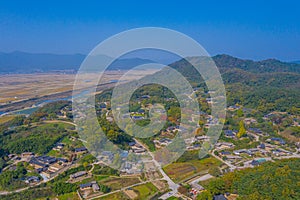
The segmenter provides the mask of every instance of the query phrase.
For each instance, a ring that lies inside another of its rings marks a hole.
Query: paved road
[[[148,152],[152,159],[152,161],[155,165],[162,175],[164,180],[166,180],[169,186],[169,187],[172,191],[166,194],[171,194],[171,196],[175,195],[178,191],[179,185],[175,183],[175,182],[171,180],[169,176],[164,172],[160,164],[155,160],[154,156],[150,150],[149,152],[149,149],[142,143],[141,143],[135,139],[135,142],[139,144],[144,147],[144,148],[148,150]],[[165,196],[163,195],[159,198],[162,199],[168,199],[166,198],[162,198]]]
[[[300,158],[300,154],[293,153],[295,154],[288,156],[275,157],[277,158],[275,159],[283,159],[296,158]]]
[[[209,174],[205,174],[207,175],[204,175],[198,178],[194,179],[188,183],[191,183],[189,184],[200,183],[198,182],[203,181],[213,178],[213,176]]]
[[[59,120],[45,120],[41,122],[48,123],[64,123],[76,126],[78,126],[74,123],[69,121]]]
[[[17,193],[28,189],[31,187],[25,187],[27,188],[23,188],[12,191],[2,191],[1,190],[0,195],[7,195],[13,193]]]
[[[254,137],[255,139],[255,141],[259,142],[260,140],[259,141],[259,136],[250,132],[248,132],[246,133]]]
[[[134,140],[141,145],[146,149],[147,149],[150,156],[151,156],[152,160],[151,160],[159,170],[163,177],[168,183],[171,190],[174,191],[175,191],[176,194],[177,192],[178,187],[179,189],[179,185],[175,183],[170,178],[163,170],[160,164],[155,160],[154,156],[151,151],[149,151],[145,145],[141,143],[138,142],[140,141]]]

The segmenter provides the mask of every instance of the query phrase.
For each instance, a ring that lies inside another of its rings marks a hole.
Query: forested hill
[[[223,54],[221,55],[217,55],[212,57],[212,58],[217,66],[221,72],[226,72],[229,70],[233,71],[231,70],[239,69],[239,72],[244,73],[249,75],[254,74],[277,73],[285,73],[300,74],[300,64],[294,63],[283,62],[275,59],[269,59],[260,61],[246,60],[241,59],[227,55]],[[191,70],[188,63],[185,59],[182,59],[178,61],[171,64],[169,65],[172,67],[180,71],[181,69],[187,70],[185,69]],[[187,73],[194,74],[195,71],[186,72]]]
[[[226,55],[218,55],[213,57],[212,57],[221,73],[224,82],[229,84],[234,83],[240,83],[251,86],[268,86],[284,88],[289,88],[291,89],[300,87],[300,64],[291,63],[287,63],[272,59],[261,61],[244,60],[236,58]],[[182,59],[169,65],[183,74],[192,82],[199,82],[199,75],[195,69],[184,59]]]
[[[230,105],[238,103],[251,108],[255,108],[265,112],[275,110],[288,111],[292,109],[300,107],[300,64],[291,63],[287,63],[272,59],[261,61],[244,60],[225,55],[219,55],[212,57],[219,69],[226,87],[227,95],[227,103]],[[184,59],[183,59],[169,65],[181,73],[195,86],[203,86],[205,85],[196,70]]]
[[[218,67],[221,68],[238,68],[247,71],[255,73],[277,72],[291,72],[300,73],[300,64],[283,62],[275,59],[269,59],[260,61],[246,60],[241,59],[233,57],[228,55],[223,54],[221,55],[217,55],[213,57],[213,59]]]

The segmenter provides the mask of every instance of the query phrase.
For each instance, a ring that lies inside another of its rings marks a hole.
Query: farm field
[[[6,115],[8,116],[4,116],[0,117],[0,124],[3,124],[15,118],[15,116],[11,115]]]
[[[80,200],[76,192],[71,192],[73,193],[69,193],[58,196],[57,199],[62,200]]]
[[[115,193],[102,197],[95,199],[98,200],[121,200],[119,199],[125,200],[129,200],[129,199],[125,194],[121,192],[116,192],[118,193]]]
[[[180,182],[193,175],[202,172],[207,172],[207,170],[211,167],[216,166],[220,166],[221,162],[215,158],[211,157],[207,158],[206,158],[199,160],[193,160],[185,162],[178,162],[170,164],[165,167],[164,166],[164,170],[171,179],[176,182]]]
[[[138,178],[132,178],[116,177],[117,178],[112,177],[114,178],[103,179],[105,180],[100,181],[100,183],[108,186],[113,190],[117,190],[122,188],[125,187],[141,182],[140,181]]]
[[[132,188],[138,195],[138,198],[136,199],[146,199],[150,197],[155,194],[158,190],[153,184],[149,182],[150,183],[148,183],[141,185],[136,186]]]
[[[28,99],[41,97],[47,95],[65,92],[72,91],[76,75],[76,74],[50,73],[38,73],[34,74],[18,74],[0,75],[0,91],[1,95],[0,100],[0,105],[10,104],[10,103],[23,101]],[[118,80],[124,73],[126,71],[107,71],[102,77],[102,83],[107,82],[114,80]],[[80,82],[84,82],[84,86],[87,87],[91,86],[92,82],[87,81],[99,76],[99,74],[95,73],[89,73],[91,74],[82,75],[80,76],[82,80],[77,80]],[[132,76],[127,79],[132,80],[142,76],[142,75],[149,74],[156,72],[156,70],[135,70]]]

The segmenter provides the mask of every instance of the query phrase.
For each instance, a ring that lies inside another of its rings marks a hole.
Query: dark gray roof
[[[68,162],[68,160],[64,158],[57,158],[58,161],[67,162]]]
[[[133,142],[129,142],[128,145],[130,146],[134,146],[136,143],[134,140]]]
[[[92,185],[92,183],[86,183],[84,184],[80,184],[80,188],[82,188],[91,187]]]
[[[85,147],[81,147],[79,148],[75,148],[75,152],[78,152],[87,151],[87,148]]]
[[[251,165],[256,166],[257,166],[261,163],[259,161],[255,160],[254,159],[251,163]]]
[[[38,159],[32,158],[34,159],[31,159],[29,163],[32,164],[37,165],[43,168],[49,166],[46,164],[42,163],[37,160]]]
[[[80,171],[74,174],[70,175],[71,178],[76,178],[84,175],[88,173],[85,171]]]
[[[230,155],[231,153],[227,151],[223,151],[219,153],[222,153],[220,154],[226,155]]]
[[[54,157],[44,155],[42,156],[36,157],[36,159],[40,162],[47,164],[51,164],[57,161],[58,160]]]
[[[226,136],[235,136],[234,132],[231,130],[225,130],[224,132]]]
[[[279,144],[285,144],[285,141],[283,139],[279,138],[271,138],[272,141],[277,141],[281,143]]]
[[[227,198],[222,194],[218,195],[215,195],[213,198],[213,200],[227,200]]]
[[[262,133],[262,130],[258,128],[249,128],[249,131],[257,133]]]
[[[265,144],[263,143],[262,142],[259,146],[259,148],[264,149],[265,149]]]
[[[27,177],[27,181],[31,182],[32,181],[39,181],[39,177],[35,176],[29,176],[31,177]]]

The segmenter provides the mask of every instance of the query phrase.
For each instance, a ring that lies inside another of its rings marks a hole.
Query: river
[[[31,107],[26,108],[19,110],[12,111],[8,112],[4,112],[0,111],[0,116],[6,115],[9,114],[18,114],[29,115],[36,111],[39,108],[48,103],[49,103],[62,100],[67,100],[72,101],[73,96],[72,95],[64,98],[49,99],[41,101],[35,104]],[[74,96],[75,98],[79,96],[88,94],[89,90],[85,90],[75,95]]]

